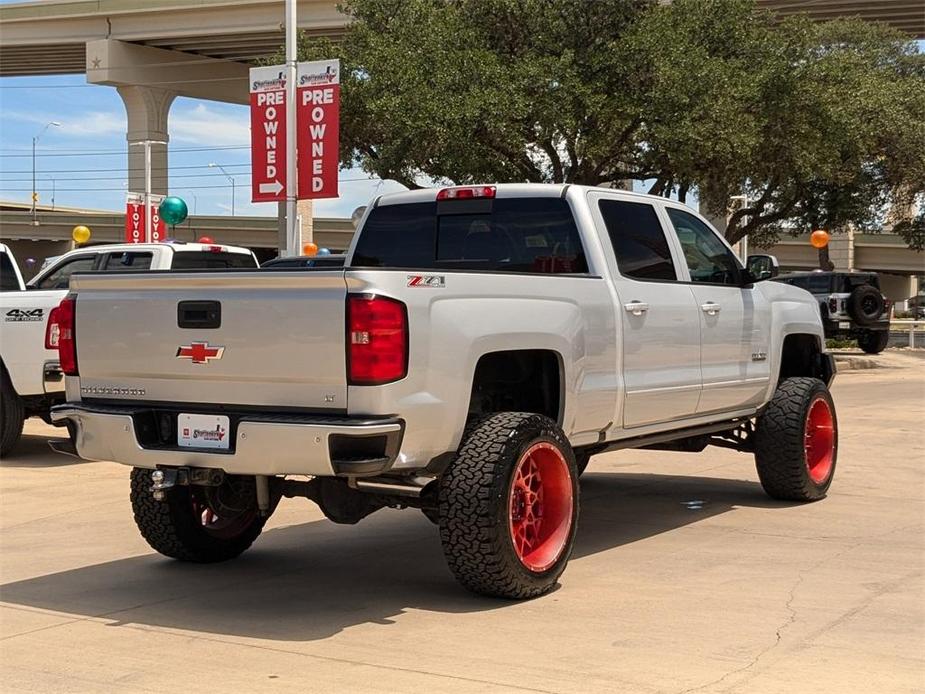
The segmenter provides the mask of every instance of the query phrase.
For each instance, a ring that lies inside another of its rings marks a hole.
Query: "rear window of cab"
[[[562,198],[510,198],[412,203],[380,206],[371,211],[363,227],[350,266],[401,269],[432,269],[517,272],[522,273],[563,274],[588,273],[588,268],[579,233],[568,203]]]

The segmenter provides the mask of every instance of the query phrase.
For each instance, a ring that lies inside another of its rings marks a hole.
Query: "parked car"
[[[0,327],[0,356],[2,360],[2,414],[0,418],[0,455],[6,455],[18,441],[26,418],[36,416],[48,421],[50,406],[64,401],[64,380],[58,360],[57,347],[58,329],[50,317],[67,292],[72,274],[82,272],[130,272],[173,269],[195,270],[257,267],[256,258],[249,249],[215,244],[173,243],[169,244],[111,244],[80,248],[57,257],[43,268],[32,280],[24,284],[14,257],[7,246],[0,245],[4,291],[0,295],[0,311],[4,315]]]
[[[448,564],[460,583],[478,593],[516,599],[544,594],[556,584],[571,554],[579,510],[579,477],[593,454],[629,447],[701,451],[710,443],[754,454],[761,484],[771,497],[795,501],[820,500],[831,485],[837,456],[837,419],[828,386],[836,373],[814,298],[787,284],[757,280],[773,276],[773,258],[756,255],[745,269],[721,235],[692,210],[664,198],[584,186],[508,184],[421,190],[379,197],[366,211],[343,268],[152,276],[135,288],[130,274],[79,275],[66,301],[59,349],[68,384],[68,403],[54,408],[53,417],[74,427],[76,446],[67,449],[88,460],[114,460],[131,467],[131,499],[139,532],[157,552],[184,561],[215,562],[235,557],[252,545],[282,496],[312,498],[335,523],[354,523],[382,507],[418,507],[437,525]]]
[[[826,338],[847,339],[856,339],[862,350],[871,354],[877,354],[885,349],[889,340],[889,330],[892,302],[881,294],[878,274],[871,272],[833,272],[815,271],[779,275],[775,280],[809,291],[818,301]]]

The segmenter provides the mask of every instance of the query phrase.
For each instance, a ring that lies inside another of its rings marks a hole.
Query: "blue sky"
[[[0,200],[29,202],[31,194],[31,141],[49,121],[60,121],[61,127],[49,127],[38,141],[36,163],[36,186],[41,204],[51,204],[53,188],[55,205],[114,210],[125,209],[126,177],[125,111],[115,88],[87,84],[84,75],[0,78]],[[208,163],[220,163],[235,179],[235,206],[237,215],[276,215],[276,204],[250,203],[249,118],[248,107],[177,97],[169,115],[170,146],[170,193],[185,198],[191,211],[200,214],[230,214],[232,189],[226,177]],[[397,183],[372,180],[360,170],[341,171],[340,198],[316,201],[315,217],[348,217],[357,206],[365,204],[374,194],[403,188]]]

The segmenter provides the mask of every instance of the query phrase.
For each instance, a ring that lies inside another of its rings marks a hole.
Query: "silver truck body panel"
[[[346,288],[342,270],[307,273],[291,272],[153,273],[142,275],[87,275],[74,277],[71,289],[78,293],[77,321],[78,331],[77,346],[81,393],[114,399],[155,402],[292,407],[311,409],[346,409],[344,301]],[[220,301],[223,321],[218,329],[179,328],[178,302],[189,299]],[[202,341],[223,349],[221,357],[201,364],[177,355],[179,348]],[[89,336],[107,336],[104,341]]]

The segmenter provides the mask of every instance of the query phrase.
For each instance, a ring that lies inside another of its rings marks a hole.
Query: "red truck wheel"
[[[131,502],[137,527],[150,546],[163,555],[180,560],[203,563],[212,563],[234,558],[246,550],[260,534],[267,518],[258,515],[254,487],[245,483],[253,478],[227,478],[223,486],[208,490],[204,487],[178,486],[168,489],[163,500],[155,500],[151,492],[151,470],[135,468],[131,471]]]
[[[543,594],[554,586],[568,562],[575,536],[578,507],[578,475],[573,452],[561,429],[549,418],[533,413],[500,413],[486,417],[468,428],[455,461],[440,480],[439,507],[440,536],[449,567],[464,586],[477,593],[506,598],[527,598]]]
[[[771,400],[756,422],[755,439],[756,466],[762,486],[770,496],[781,500],[810,501],[823,498],[832,482],[836,465],[838,437],[835,409],[830,393],[823,382],[815,378],[797,377],[783,380]]]

